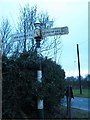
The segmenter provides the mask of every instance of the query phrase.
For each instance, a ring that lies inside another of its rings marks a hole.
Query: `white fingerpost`
[[[41,84],[42,82],[42,76],[41,63],[41,57],[40,59],[41,55],[40,57],[41,52],[40,43],[42,37],[41,32],[40,23],[36,23],[35,26],[34,37],[36,40],[36,44],[37,58],[38,64],[37,77],[37,82],[38,80]],[[44,114],[43,107],[44,109],[43,104],[43,99],[38,98],[37,102],[38,116],[40,119],[44,119]]]
[[[43,26],[41,30],[41,24],[38,22],[37,22],[33,25],[35,25],[35,30],[30,31],[26,33],[26,41],[27,39],[31,39],[35,38],[36,40],[36,46],[37,54],[38,58],[37,56],[38,62],[39,64],[38,65],[39,67],[37,71],[37,80],[40,82],[42,82],[42,77],[41,62],[40,57],[41,51],[40,46],[40,42],[43,37],[46,37],[58,35],[65,35],[69,33],[68,27],[67,26],[63,27],[51,28],[46,28],[45,30]],[[43,109],[43,100],[38,99],[37,105],[38,104],[37,108],[39,111],[39,116],[42,120],[44,118]],[[19,40],[19,41],[22,40],[23,40],[24,36],[24,32],[20,33],[14,34],[12,36],[12,41],[13,39],[12,43]],[[53,24],[53,21],[52,21],[48,24]]]

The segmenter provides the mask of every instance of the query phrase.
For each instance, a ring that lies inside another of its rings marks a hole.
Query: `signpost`
[[[50,36],[61,35],[68,34],[69,33],[67,25],[66,27],[62,27],[52,28],[42,30],[42,36],[45,37]]]
[[[37,81],[41,83],[42,83],[42,70],[40,56],[39,57],[40,53],[40,48],[41,50],[40,46],[40,42],[43,37],[53,36],[58,35],[64,35],[69,33],[68,28],[67,26],[63,27],[52,28],[44,29],[41,28],[41,24],[39,23],[35,23],[35,30],[33,31],[29,31],[31,32],[26,33],[26,38],[31,39],[31,38],[35,38],[36,42],[36,46],[37,54],[38,58],[37,56],[38,61],[38,65],[37,76]],[[37,105],[38,115],[40,119],[44,119],[44,113],[43,109],[44,109],[43,103],[43,99],[37,98]],[[24,39],[24,33],[18,33],[20,34],[15,34],[11,37],[15,40],[19,40],[20,38],[20,40]]]
[[[16,41],[19,40],[23,40],[24,38],[24,32],[20,33],[17,33],[12,35],[12,39]],[[28,39],[32,39],[34,35],[34,33],[35,32],[31,31],[27,33],[26,34],[26,38]]]
[[[59,35],[64,35],[69,33],[68,27],[66,26],[64,27],[58,27],[54,28],[42,29],[41,32],[42,37],[45,37]],[[24,38],[24,32],[20,33],[14,34],[12,36],[12,39],[17,40],[23,40]],[[31,31],[26,33],[26,37],[27,39],[31,39],[35,37],[34,31]]]

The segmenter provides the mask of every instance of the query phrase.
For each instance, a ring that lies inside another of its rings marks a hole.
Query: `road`
[[[90,107],[89,106],[90,102],[90,98],[86,98],[74,97],[74,100],[72,97],[71,103],[71,107],[74,108],[81,109],[82,110],[89,111],[90,113]],[[66,101],[66,97],[64,97],[63,104],[63,105],[67,106]]]

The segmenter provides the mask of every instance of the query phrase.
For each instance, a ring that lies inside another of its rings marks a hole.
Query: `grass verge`
[[[82,94],[80,94],[80,90],[78,89],[73,89],[73,93],[75,97],[81,97],[90,98],[90,89],[82,89]]]
[[[75,119],[81,119],[88,120],[86,119],[90,120],[89,116],[90,112],[89,114],[88,111],[84,111],[79,109],[72,108],[71,112],[72,111],[71,115],[72,113],[72,118]]]
[[[82,110],[74,108],[71,108],[71,119],[74,120],[79,120],[77,119],[82,120],[90,120],[90,113],[87,111]],[[70,118],[68,118],[67,114],[66,116],[67,108],[64,106],[62,106],[62,108],[64,111],[66,117],[64,119],[66,120],[70,120]],[[62,119],[62,120],[63,120],[63,119]]]

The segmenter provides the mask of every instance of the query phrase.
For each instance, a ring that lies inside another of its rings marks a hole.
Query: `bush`
[[[64,94],[64,79],[65,75],[64,70],[60,67],[62,66],[58,65],[49,59],[47,59],[41,58],[42,70],[43,75],[42,82],[43,83],[39,83],[37,80],[37,67],[38,69],[36,53],[31,54],[27,53],[25,54],[21,54],[19,57],[15,58],[8,58],[4,56],[2,57],[3,63],[2,67],[3,75],[2,87],[3,89],[2,103],[3,109],[3,118],[17,118],[21,117],[20,112],[18,112],[22,109],[27,113],[28,111],[27,106],[29,106],[29,110],[32,114],[28,117],[34,117],[34,112],[36,115],[37,103],[37,99],[38,97],[42,99],[44,99],[44,106],[47,111],[48,111],[48,105],[49,107],[49,112],[51,112],[55,106],[57,106],[58,103],[63,96]]]

